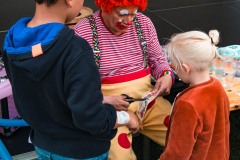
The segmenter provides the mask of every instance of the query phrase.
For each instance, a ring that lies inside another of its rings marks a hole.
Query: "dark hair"
[[[35,0],[36,3],[41,4],[45,3],[47,6],[51,6],[57,3],[58,0]]]

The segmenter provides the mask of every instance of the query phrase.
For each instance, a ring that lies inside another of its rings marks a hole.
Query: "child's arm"
[[[185,160],[190,159],[194,147],[202,127],[202,124],[193,106],[189,103],[185,101],[179,101],[175,104],[171,118],[169,135],[167,141],[167,145],[165,150],[163,154],[161,155],[160,160],[168,160],[172,159],[181,160]],[[204,157],[205,153],[202,153],[201,157]],[[206,152],[207,152],[207,146],[206,148]],[[199,158],[202,159],[200,156]]]

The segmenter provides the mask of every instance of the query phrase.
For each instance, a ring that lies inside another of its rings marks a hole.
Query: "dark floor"
[[[224,46],[236,44],[240,44],[240,0],[177,0],[173,1],[165,0],[149,0],[149,5],[144,13],[151,18],[156,28],[158,34],[159,40],[161,44],[165,44],[167,39],[173,34],[175,33],[192,30],[201,30],[207,32],[211,29],[218,29],[221,33],[221,41],[219,46]],[[3,40],[6,33],[10,26],[14,24],[17,19],[24,16],[32,16],[34,12],[34,0],[8,0],[6,1],[1,1],[0,10],[0,46],[2,46]],[[9,149],[12,154],[18,154],[34,149],[26,143],[28,128],[23,128],[14,133],[11,137],[5,138],[1,138]],[[85,0],[84,5],[90,7],[95,11],[98,9],[94,5],[94,0]]]

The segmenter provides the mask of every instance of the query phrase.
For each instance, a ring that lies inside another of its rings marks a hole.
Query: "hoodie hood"
[[[41,25],[34,27],[26,27],[31,18],[21,18],[15,25],[11,27],[6,35],[3,47],[3,51],[8,57],[9,63],[12,63],[15,68],[23,70],[32,80],[39,81],[44,77],[54,64],[61,54],[67,44],[69,38],[75,34],[68,33],[72,31],[68,28],[63,25],[65,24],[57,23],[49,23]],[[37,55],[33,53],[36,52],[36,47],[34,52],[34,45],[35,46],[38,46],[37,50],[42,52]]]

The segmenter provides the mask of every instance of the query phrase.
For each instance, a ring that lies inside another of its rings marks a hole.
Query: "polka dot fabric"
[[[159,96],[149,104],[143,120],[140,125],[141,126],[140,133],[148,137],[158,144],[164,146],[165,142],[168,121],[167,120],[169,116],[171,108],[171,104],[166,100],[162,97]],[[104,96],[111,96],[115,95],[117,96],[126,93],[132,97],[140,97],[154,89],[151,84],[151,79],[150,75],[144,77],[134,80],[128,82],[124,82],[111,84],[102,84],[102,92]],[[108,160],[135,160],[137,159],[132,148],[132,135],[130,132],[128,127],[124,126],[119,128],[118,127],[118,132],[111,142],[111,147],[110,147]],[[128,109],[136,112],[138,108],[139,102],[134,102],[130,104]]]
[[[126,137],[129,136],[125,133],[123,133],[119,135],[118,138],[118,143],[122,148],[129,149],[131,146],[131,144],[128,138]]]

